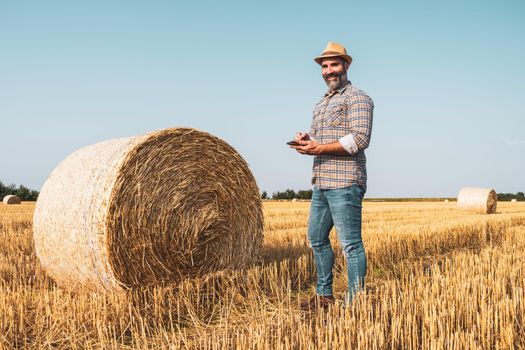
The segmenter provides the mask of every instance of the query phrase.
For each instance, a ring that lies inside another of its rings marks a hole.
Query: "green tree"
[[[299,190],[297,193],[297,198],[302,199],[311,199],[312,197],[313,191],[311,190]]]
[[[11,184],[7,186],[7,190],[8,194],[15,194],[16,189],[16,185],[15,184]]]
[[[4,185],[2,181],[0,181],[0,200],[2,200],[4,196],[8,194],[7,191],[7,186]]]
[[[311,199],[313,191],[311,190],[300,190],[297,192],[291,189],[288,189],[282,192],[275,192],[272,194],[272,198],[275,199],[295,199],[293,198],[302,199]]]
[[[27,201],[30,195],[31,190],[28,188],[22,185],[20,185],[18,189],[15,191],[15,195],[19,197],[22,201]]]
[[[281,192],[277,192],[272,194],[272,198],[275,199],[291,199],[296,198],[296,194],[294,190],[290,189],[285,190],[287,191]]]
[[[498,193],[497,195],[497,199],[500,201],[510,201],[510,200],[515,198],[515,195],[511,193]]]
[[[500,201],[511,201],[509,200],[515,199],[519,201],[525,201],[525,197],[524,192],[517,192],[516,194],[510,193],[498,193],[497,195],[497,199]]]

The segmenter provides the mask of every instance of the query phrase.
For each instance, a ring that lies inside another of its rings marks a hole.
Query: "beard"
[[[343,72],[339,73],[332,73],[324,75],[323,74],[323,78],[325,81],[330,90],[334,91],[336,90],[347,81],[347,76],[346,72]],[[334,80],[329,80],[327,79],[333,77],[337,78]]]

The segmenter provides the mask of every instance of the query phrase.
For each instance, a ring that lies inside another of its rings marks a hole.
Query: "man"
[[[304,309],[326,307],[335,301],[332,290],[334,257],[329,237],[329,233],[334,225],[347,262],[348,286],[347,301],[351,302],[357,292],[364,288],[366,268],[366,257],[361,235],[362,201],[366,188],[367,179],[365,150],[369,145],[371,134],[374,103],[366,93],[352,85],[347,78],[347,72],[352,60],[343,46],[330,41],[322,54],[314,59],[322,68],[322,76],[329,88],[322,100],[315,105],[310,133],[297,133],[295,139],[299,145],[290,146],[302,154],[314,156],[312,182],[314,186],[308,225],[308,240],[313,251],[317,275],[316,296],[300,305]]]

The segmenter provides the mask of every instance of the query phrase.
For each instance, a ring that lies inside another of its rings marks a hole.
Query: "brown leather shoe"
[[[332,295],[326,296],[315,295],[309,300],[301,302],[300,307],[302,311],[311,311],[319,308],[326,309],[331,305],[335,303],[335,299]]]

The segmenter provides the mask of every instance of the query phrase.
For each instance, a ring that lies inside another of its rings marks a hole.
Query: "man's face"
[[[322,69],[322,76],[330,90],[335,90],[340,87],[343,83],[347,81],[347,73],[348,66],[344,60],[338,57],[328,58],[323,59],[321,63]]]

